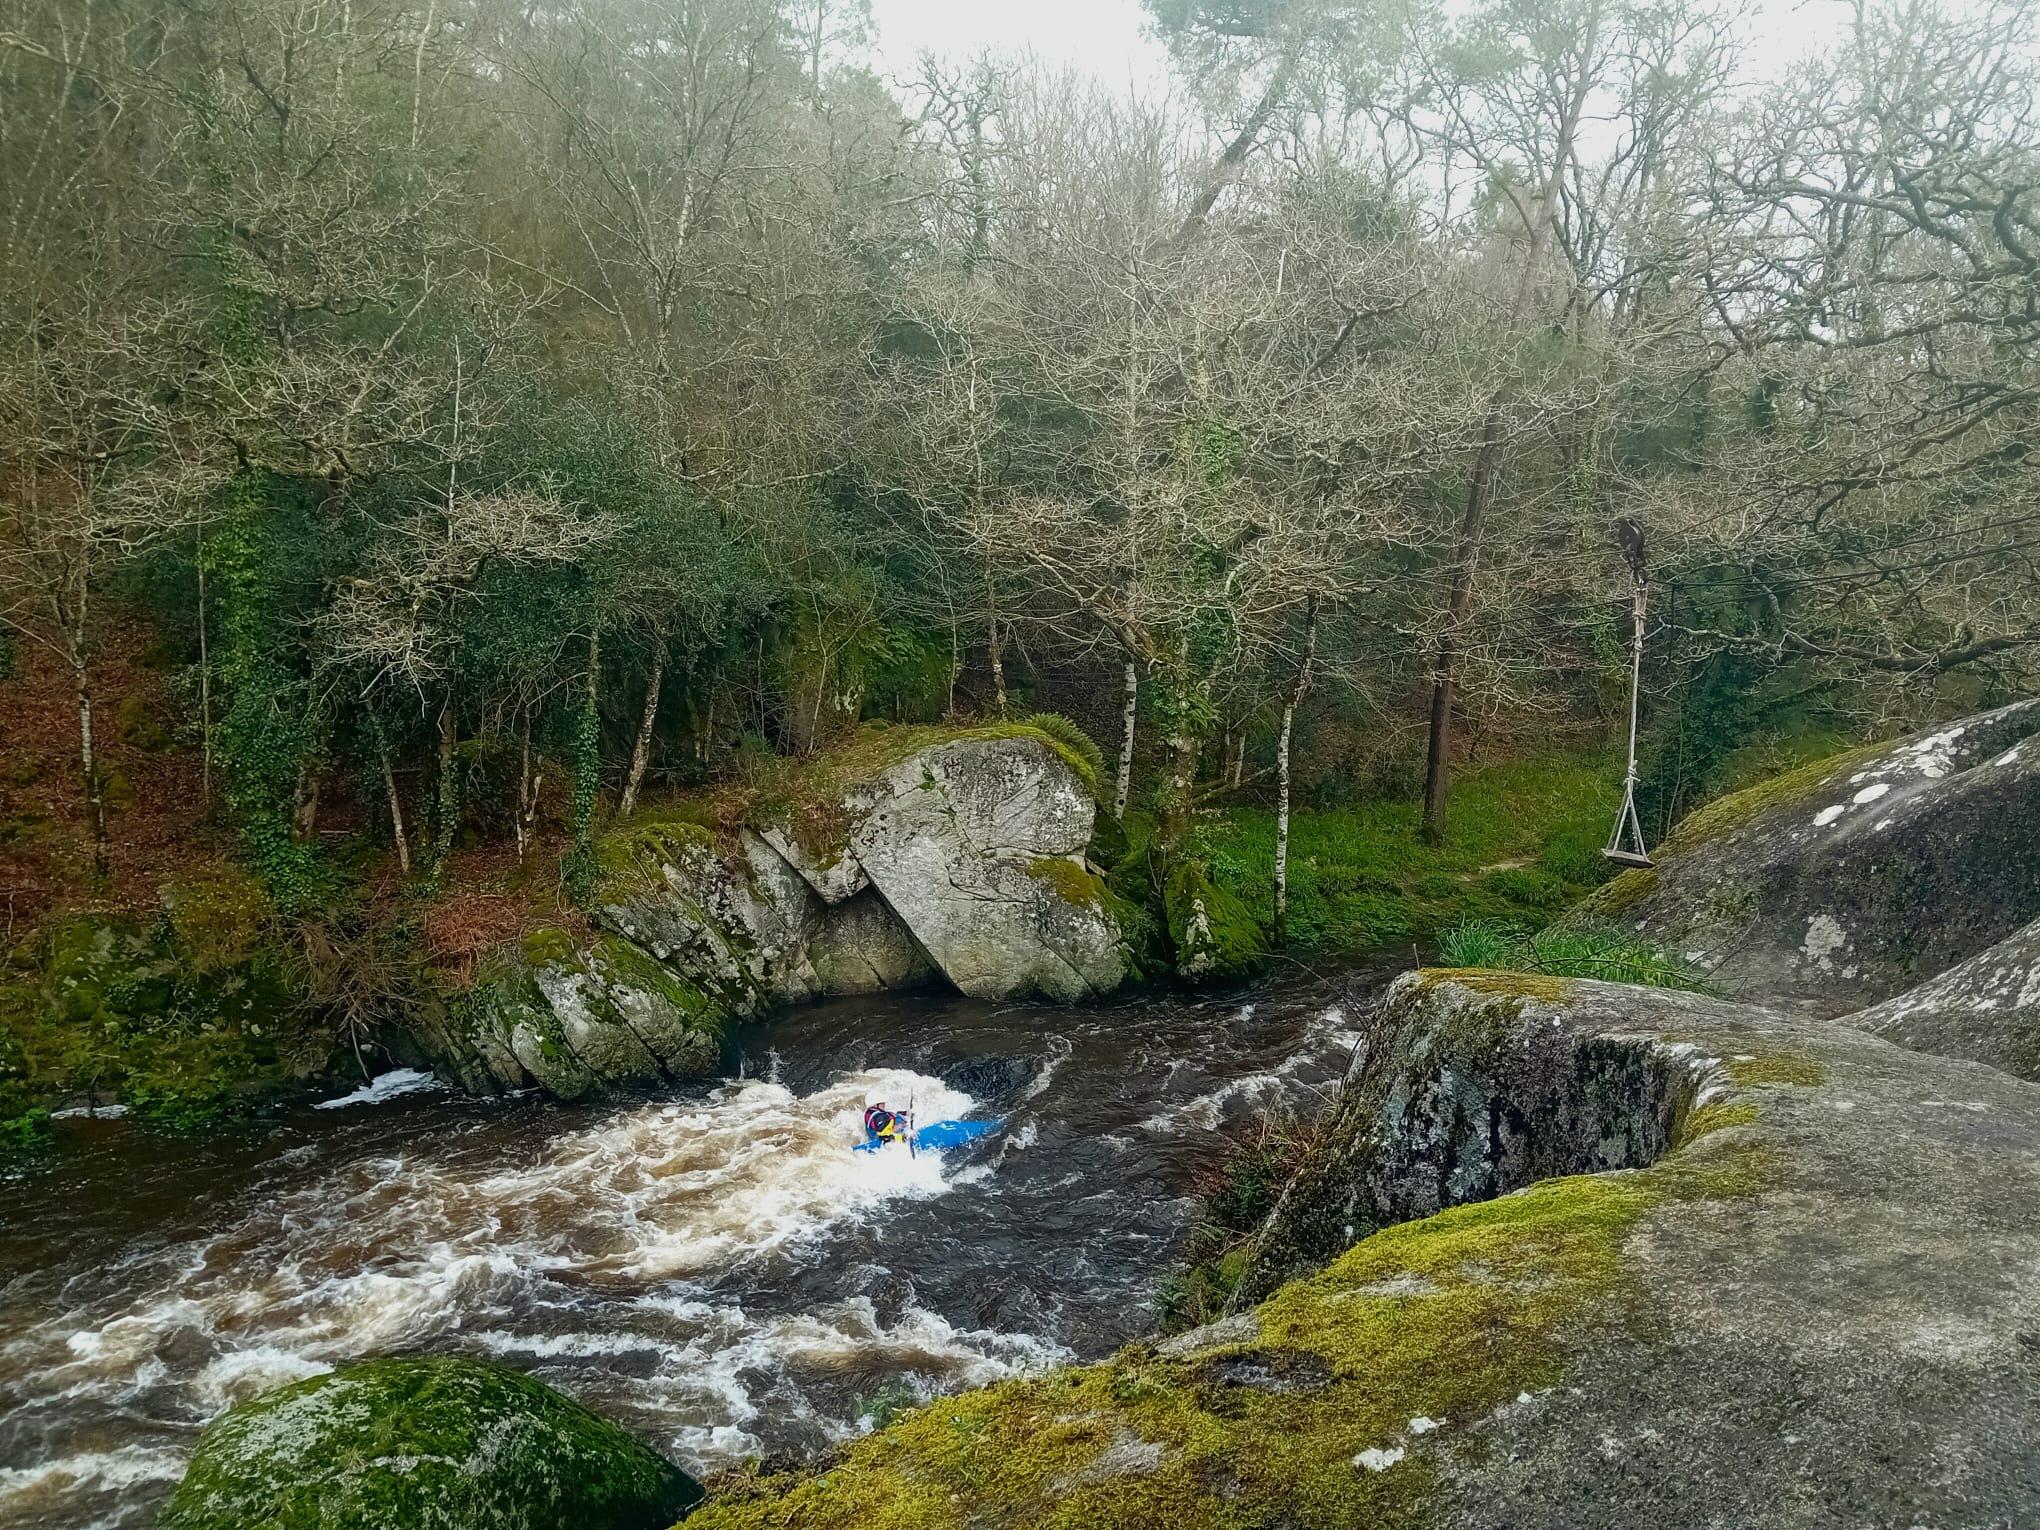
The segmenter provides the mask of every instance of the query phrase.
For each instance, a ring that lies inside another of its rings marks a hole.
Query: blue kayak
[[[915,1130],[913,1138],[916,1150],[940,1151],[964,1145],[994,1130],[1000,1124],[996,1119],[976,1120],[954,1119],[930,1123]],[[885,1144],[877,1140],[868,1140],[856,1145],[855,1151],[874,1152]]]

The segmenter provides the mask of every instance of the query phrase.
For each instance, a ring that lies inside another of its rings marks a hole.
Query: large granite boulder
[[[1110,992],[1128,976],[1130,963],[1110,892],[1083,859],[1097,809],[1083,762],[1055,739],[1024,724],[975,729],[873,729],[839,754],[797,769],[740,809],[723,802],[635,818],[599,839],[590,912],[595,935],[545,931],[500,956],[471,991],[413,1027],[426,1053],[475,1088],[517,1088],[530,1081],[567,1098],[613,1086],[701,1076],[713,1070],[727,1023],[798,1001],[941,981],[976,997],[1038,996],[1067,1002]]]
[[[853,820],[843,861],[856,867],[951,985],[971,996],[1000,999],[1030,992],[1068,1002],[1110,992],[1127,976],[1125,950],[1103,881],[1084,864],[1097,807],[1083,781],[1048,738],[1018,731],[1011,736],[957,740],[913,752],[853,791],[846,804]]]
[[[2040,700],[2025,702],[1814,765],[1712,804],[1684,820],[1656,853],[1657,869],[1623,873],[1589,907],[1685,954],[1733,995],[1833,1016],[1872,1004],[1913,987],[1990,946],[2040,915]]]
[[[1457,1526],[2008,1526],[2030,1522],[2040,1501],[2040,1089],[1969,1063],[1919,1055],[1845,1027],[1734,1002],[1613,985],[1473,973],[1409,974],[1386,994],[1331,1131],[1260,1252],[1288,1282],[1211,1327],[1076,1368],[939,1401],[848,1447],[820,1473],[750,1480],[697,1511],[689,1530],[925,1522],[986,1527]]]
[[[2028,1079],[2040,1080],[2040,920],[1909,991],[1848,1017],[1849,1024],[1913,1049],[1982,1062]]]
[[[238,1406],[208,1426],[181,1484],[157,1520],[160,1530],[254,1530],[257,1526],[331,1530],[663,1530],[701,1497],[699,1486],[643,1443],[554,1390],[507,1368],[464,1359],[419,1357],[370,1361],[292,1384]]]

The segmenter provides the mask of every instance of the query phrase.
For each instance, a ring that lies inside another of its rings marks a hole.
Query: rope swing
[[[1627,768],[1622,802],[1602,854],[1609,861],[1628,867],[1651,869],[1636,806],[1638,724],[1647,596],[1646,547],[1643,529],[1633,518],[1624,517],[1616,523],[1617,539],[1631,576],[1633,621],[1631,686]]]

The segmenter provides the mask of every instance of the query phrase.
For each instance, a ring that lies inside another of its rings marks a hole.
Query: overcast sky
[[[875,61],[882,75],[906,75],[924,49],[949,58],[968,57],[986,48],[1003,53],[1033,53],[1052,66],[1074,66],[1115,87],[1153,86],[1165,77],[1165,51],[1142,32],[1145,15],[1139,0],[872,0],[878,33]],[[1841,0],[1761,0],[1744,58],[1747,72],[1773,78],[1795,58],[1829,45],[1849,15]]]

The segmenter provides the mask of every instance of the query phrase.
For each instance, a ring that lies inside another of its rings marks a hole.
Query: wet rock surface
[[[2029,1080],[2040,1079],[2040,920],[1914,989],[1851,1016],[1848,1023],[1912,1049],[1982,1062]]]
[[[1832,1016],[1879,1002],[1940,974],[2040,917],[2040,701],[2029,700],[1793,773],[1708,806],[1683,821],[1656,852],[1657,870],[1626,873],[1603,892],[1599,909],[1687,956],[1736,996]]]

